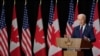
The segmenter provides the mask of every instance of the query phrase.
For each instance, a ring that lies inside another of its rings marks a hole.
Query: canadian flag
[[[77,1],[75,9],[74,18],[74,22],[72,26],[75,27],[79,25],[77,18],[78,12],[78,0]]]
[[[58,15],[57,14],[59,14],[57,13],[57,6],[55,6],[54,15],[53,18],[49,18],[49,22],[48,22],[48,35],[47,35],[47,41],[48,41],[49,51],[48,51],[48,56],[62,56],[62,49],[61,48],[57,46],[57,44],[56,44],[56,38],[59,38],[60,37],[60,30],[59,30],[59,21],[58,21]],[[52,17],[52,14],[53,14],[52,12],[50,13],[50,17]],[[51,6],[52,7],[52,6]],[[52,11],[52,10],[51,11]]]
[[[10,46],[10,55],[13,56],[20,56],[20,44],[19,40],[18,27],[17,23],[16,10],[16,6],[14,4],[13,10],[12,23],[11,33]]]
[[[41,5],[39,5],[38,16],[36,27],[36,30],[34,40],[34,50],[33,48],[35,56],[48,56],[46,55],[46,51],[45,38],[44,33],[42,20],[41,13]]]
[[[100,54],[100,26],[99,22],[98,9],[98,2],[96,2],[96,4],[94,12],[94,20],[93,24],[95,36],[96,38],[96,42],[93,43],[93,45],[94,45],[92,49],[93,53],[93,56],[99,56]]]

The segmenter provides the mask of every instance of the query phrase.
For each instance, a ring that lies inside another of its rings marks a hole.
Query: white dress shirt
[[[82,34],[84,32],[86,25],[85,23],[83,26],[81,26],[80,27],[81,30],[81,27],[84,27],[82,29]]]
[[[84,27],[82,29],[82,34],[84,32],[86,25],[85,23],[83,26],[81,26],[80,27],[81,30],[81,27]],[[89,37],[88,39],[87,37],[88,41],[90,41]],[[84,37],[86,37],[85,35]]]

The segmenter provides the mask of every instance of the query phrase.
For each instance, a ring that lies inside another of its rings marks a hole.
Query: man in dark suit
[[[79,22],[79,25],[78,26],[74,28],[74,30],[72,34],[72,37],[77,38],[81,38],[90,42],[94,42],[95,40],[93,29],[93,27],[86,24],[86,15],[84,14],[79,14],[77,18],[78,18]],[[92,53],[92,49],[87,49],[89,50],[81,50],[84,52],[84,56],[93,56]]]

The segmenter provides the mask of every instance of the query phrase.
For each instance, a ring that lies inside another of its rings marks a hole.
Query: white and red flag
[[[78,11],[78,0],[77,1],[74,14],[74,22],[72,26],[75,27],[79,25],[79,23],[77,19]]]
[[[58,19],[57,6],[55,6],[55,10],[52,9],[54,9],[53,0],[51,0],[50,9],[49,18],[48,25],[48,29],[47,34],[48,32],[47,36],[47,40],[49,48],[48,55],[49,56],[62,56],[62,49],[57,46],[56,42],[56,38],[59,38],[60,36],[59,22]]]
[[[94,12],[93,20],[93,24],[94,32],[96,40],[93,44],[92,52],[93,50],[93,56],[99,56],[100,54],[100,24],[98,12],[98,0],[95,5]]]
[[[38,10],[38,17],[37,21],[35,34],[34,41],[34,47],[33,51],[35,56],[48,56],[46,54],[46,50],[45,39],[43,26],[43,22],[41,14],[41,5],[40,3]]]
[[[20,56],[20,43],[19,38],[18,27],[16,14],[16,8],[15,3],[13,9],[12,22],[11,34],[10,43],[10,55],[12,56]],[[17,55],[15,55],[15,54],[16,54]]]

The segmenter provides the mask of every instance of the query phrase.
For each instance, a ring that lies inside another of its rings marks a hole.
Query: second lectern
[[[89,41],[79,38],[58,38],[56,39],[57,45],[58,46],[63,49],[68,49],[62,52],[64,52],[63,55],[66,56],[84,56],[83,52],[81,51],[76,51],[79,50],[85,49],[89,49],[93,46],[92,45]]]

